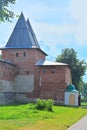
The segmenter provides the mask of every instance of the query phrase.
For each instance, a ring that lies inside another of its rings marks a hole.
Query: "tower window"
[[[26,56],[26,52],[24,52],[24,58]]]
[[[27,71],[27,76],[29,73],[29,71]]]
[[[17,76],[19,73],[19,71],[17,71]]]
[[[53,70],[50,72],[55,73],[55,69],[51,69]]]
[[[46,69],[43,69],[43,73],[46,74]]]
[[[16,53],[16,57],[18,57],[18,53]]]

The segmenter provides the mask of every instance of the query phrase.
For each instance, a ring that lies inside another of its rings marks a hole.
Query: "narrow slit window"
[[[16,53],[16,57],[18,57],[18,53]]]
[[[55,73],[54,69],[53,71],[52,69],[52,73]]]
[[[24,52],[24,58],[26,56],[26,52]]]
[[[43,69],[43,73],[46,74],[46,69]]]
[[[27,76],[29,73],[29,71],[27,71]]]
[[[19,71],[17,71],[17,76],[19,73]]]
[[[55,70],[54,69],[50,72],[55,73]]]

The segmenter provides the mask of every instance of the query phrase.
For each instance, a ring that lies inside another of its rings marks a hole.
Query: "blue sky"
[[[17,14],[20,15],[21,11],[23,12],[26,19],[29,18],[30,21],[37,38],[40,45],[43,50],[49,55],[48,58],[48,59],[53,60],[55,60],[55,57],[61,53],[62,49],[67,48],[74,48],[74,49],[77,53],[78,58],[83,59],[87,61],[87,0],[25,0],[19,1],[21,0],[16,0],[16,4],[14,5],[10,5],[9,8]],[[17,21],[17,17],[12,20],[12,23],[5,22],[5,23],[0,24],[0,47],[1,47],[6,44],[11,33]],[[87,78],[87,76],[86,75],[84,78],[85,82]]]

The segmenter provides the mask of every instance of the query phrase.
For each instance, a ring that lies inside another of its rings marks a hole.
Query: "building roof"
[[[40,47],[37,40],[33,30],[29,21],[29,20],[26,21],[22,12],[21,14],[13,31],[5,47],[6,49],[9,48],[39,48],[40,50]]]
[[[15,66],[15,64],[11,62],[6,60],[0,59],[0,62],[3,62],[9,64],[13,66]]]
[[[39,66],[50,66],[48,65],[52,66],[50,65],[55,66],[68,66],[68,64],[57,62],[50,61],[46,60],[40,60],[34,65]]]
[[[72,84],[69,84],[66,89],[65,92],[79,92],[74,88],[76,87]]]

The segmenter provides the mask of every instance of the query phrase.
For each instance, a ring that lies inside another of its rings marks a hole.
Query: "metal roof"
[[[30,23],[29,20],[26,21],[22,12],[21,14],[13,31],[5,47],[6,48],[40,48],[40,47],[37,40],[32,28]]]
[[[74,88],[76,87],[72,84],[69,84],[65,90],[65,92],[79,92]]]
[[[39,66],[50,66],[48,65],[52,66],[50,65],[57,66],[67,66],[68,64],[57,62],[50,61],[46,60],[40,60],[34,65]]]
[[[0,62],[3,62],[9,64],[13,66],[15,66],[15,64],[11,62],[6,60],[0,59]]]

